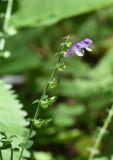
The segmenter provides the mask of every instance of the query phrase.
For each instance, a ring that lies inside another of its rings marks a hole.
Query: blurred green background
[[[11,56],[6,59],[2,57],[0,59],[0,76],[2,80],[12,84],[17,94],[19,99],[24,105],[23,109],[27,111],[28,117],[32,117],[36,109],[36,105],[31,103],[36,99],[40,97],[45,83],[48,79],[56,61],[55,53],[59,51],[59,46],[62,41],[62,38],[68,35],[72,36],[76,42],[89,36],[93,41],[93,52],[89,53],[85,53],[84,57],[77,57],[77,56],[66,58],[65,61],[67,67],[63,72],[57,76],[61,79],[58,87],[50,92],[51,95],[57,95],[58,97],[56,105],[46,110],[41,110],[39,117],[42,118],[52,118],[53,120],[48,127],[37,129],[37,134],[34,138],[34,145],[30,150],[32,159],[37,160],[84,160],[88,158],[88,153],[87,148],[92,145],[92,136],[94,136],[97,130],[97,126],[102,126],[104,120],[107,114],[107,110],[111,105],[113,101],[113,0],[68,0],[70,1],[62,0],[14,0],[12,15],[10,22],[10,26],[14,27],[17,31],[17,34],[10,36],[6,36],[6,41],[5,50],[11,51]],[[107,157],[102,160],[110,158],[113,154],[113,126],[111,122],[109,129],[109,134],[106,135],[100,147],[101,152],[100,156]],[[4,13],[6,9],[7,1],[0,0],[0,14]],[[2,33],[2,27],[4,20],[3,16],[0,19],[0,27]]]

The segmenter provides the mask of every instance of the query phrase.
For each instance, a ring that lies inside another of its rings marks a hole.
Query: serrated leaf
[[[7,137],[9,137],[11,136],[13,139],[12,144],[13,148],[17,148],[20,143],[24,140],[23,133],[25,132],[27,123],[26,122],[24,118],[24,117],[26,114],[26,112],[21,109],[23,106],[17,99],[16,100],[17,96],[14,92],[15,91],[11,90],[11,86],[7,84],[0,80],[0,130],[3,136],[7,135]],[[4,160],[8,160],[9,158],[10,151],[6,150],[4,150],[5,151],[2,151]],[[19,152],[15,152],[14,157],[15,160],[17,160]],[[12,135],[16,135],[17,137],[14,136],[12,137]],[[25,156],[27,156],[26,153]]]

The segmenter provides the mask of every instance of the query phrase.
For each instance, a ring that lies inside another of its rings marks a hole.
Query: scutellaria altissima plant
[[[26,138],[24,143],[23,144],[22,151],[21,149],[19,160],[23,159],[22,158],[23,152],[27,143],[29,140],[31,135],[34,128],[35,127],[39,128],[43,126],[48,124],[51,120],[44,120],[38,119],[38,117],[40,110],[41,106],[44,109],[48,108],[49,106],[53,105],[56,100],[56,96],[50,97],[49,96],[47,92],[49,88],[53,88],[56,87],[57,83],[58,83],[57,78],[57,72],[63,71],[66,67],[64,60],[64,57],[67,57],[75,55],[79,56],[83,56],[86,49],[88,51],[92,51],[92,49],[90,47],[92,43],[92,40],[88,38],[86,38],[83,40],[77,43],[74,43],[72,46],[72,40],[71,42],[70,36],[68,36],[64,38],[64,42],[62,43],[61,44],[61,51],[56,54],[56,55],[58,58],[55,66],[50,77],[50,78],[44,88],[41,98],[35,101],[34,102],[34,103],[38,103],[38,105],[33,119],[31,119],[31,124],[29,133]]]

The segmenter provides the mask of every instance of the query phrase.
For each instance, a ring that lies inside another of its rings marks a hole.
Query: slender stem
[[[13,149],[11,147],[11,155],[10,160],[13,160]]]
[[[97,154],[97,151],[100,143],[104,135],[105,134],[108,127],[110,123],[113,116],[113,104],[110,110],[109,110],[107,118],[106,118],[102,127],[100,130],[100,131],[97,137],[93,147],[92,148],[89,158],[89,160],[93,160],[95,155]]]
[[[0,160],[3,160],[2,153],[1,149],[0,152]]]
[[[13,0],[8,0],[7,4],[8,3],[7,5],[5,17],[3,26],[3,30],[6,31],[7,31],[8,25],[9,25],[9,21],[11,17],[12,8],[13,4]]]
[[[62,58],[62,56],[60,53],[58,60],[54,69],[51,75],[49,80],[46,85],[44,89],[41,97],[38,104],[34,117],[32,123],[31,121],[31,125],[30,128],[29,133],[25,140],[25,144],[29,139],[30,137],[34,126],[34,122],[37,118],[39,114],[40,106],[41,99],[42,101],[44,97],[45,96],[49,86],[50,81],[53,79],[57,71],[58,64],[59,64]],[[21,160],[24,149],[25,148],[22,148],[19,158],[19,160]],[[63,51],[63,48],[62,49]]]
[[[11,17],[11,13],[13,4],[13,0],[8,0],[7,5],[5,16],[3,26],[4,33],[5,31],[6,33],[9,25],[9,21]],[[4,39],[6,38],[2,38],[0,41],[0,49],[1,51],[4,50],[6,40]]]

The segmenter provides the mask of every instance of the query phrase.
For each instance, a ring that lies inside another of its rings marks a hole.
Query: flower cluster
[[[83,56],[84,54],[84,50],[91,51],[93,50],[90,48],[90,47],[92,43],[92,40],[88,38],[85,38],[85,39],[72,45],[68,51],[64,53],[64,56],[67,57],[75,54],[79,56]]]

